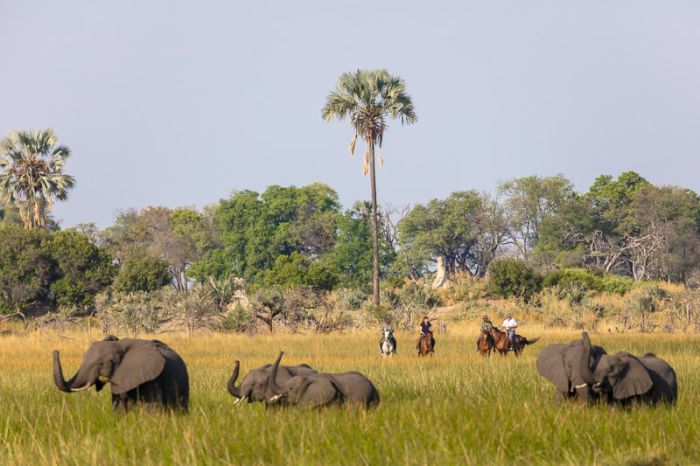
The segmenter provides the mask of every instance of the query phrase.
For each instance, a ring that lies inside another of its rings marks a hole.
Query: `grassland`
[[[536,353],[546,344],[576,338],[576,333],[533,327],[522,328],[526,336],[544,336],[519,359],[494,357],[483,361],[474,350],[474,323],[453,327],[438,337],[435,357],[420,360],[413,350],[415,340],[412,334],[399,334],[399,356],[384,360],[377,355],[377,334],[368,332],[318,336],[282,334],[271,336],[204,335],[191,337],[171,334],[157,336],[177,350],[187,362],[191,379],[191,412],[187,415],[139,410],[123,414],[111,412],[108,389],[68,395],[54,388],[50,373],[52,348],[61,350],[65,372],[71,375],[81,361],[83,351],[98,335],[72,334],[70,339],[35,334],[0,337],[0,464],[38,464],[364,464],[383,465],[422,464],[700,464],[700,374],[700,337],[663,334],[592,335],[593,340],[611,352],[625,350],[635,353],[654,351],[675,366],[679,380],[679,404],[674,407],[644,407],[629,411],[601,406],[557,405],[552,402],[553,387],[535,372]],[[381,392],[380,407],[368,412],[343,407],[311,412],[297,409],[266,410],[260,405],[235,406],[224,387],[235,359],[241,359],[243,371],[272,361],[279,349],[286,350],[286,364],[306,362],[324,371],[360,370],[370,377]]]

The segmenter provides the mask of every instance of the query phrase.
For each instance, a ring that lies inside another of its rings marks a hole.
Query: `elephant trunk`
[[[587,332],[583,332],[582,335],[583,346],[583,350],[581,353],[581,358],[579,366],[580,374],[583,381],[590,386],[594,385],[595,381],[590,365],[590,358],[592,350],[591,343]]]
[[[233,396],[240,399],[241,397],[240,388],[236,387],[235,383],[238,377],[239,373],[240,362],[236,359],[233,372],[227,384],[227,388],[229,393]]]
[[[280,352],[273,366],[269,381],[269,386],[273,393],[277,395],[282,395],[282,388],[278,385],[276,381],[278,370],[279,365],[282,357],[284,353]]]
[[[67,382],[65,381],[60,360],[59,351],[55,350],[52,352],[53,358],[53,376],[54,382],[57,388],[62,391],[67,392],[71,392],[71,387],[75,380],[77,375]]]

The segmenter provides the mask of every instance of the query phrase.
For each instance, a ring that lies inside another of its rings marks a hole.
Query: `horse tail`
[[[526,345],[530,345],[537,342],[541,337],[538,337],[531,340],[526,339],[528,338],[523,337],[524,342]]]

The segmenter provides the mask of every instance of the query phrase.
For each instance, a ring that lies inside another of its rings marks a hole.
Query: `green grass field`
[[[66,376],[74,374],[89,343],[99,335],[74,334],[71,339],[36,335],[0,337],[0,463],[5,464],[323,464],[361,464],[384,465],[419,464],[700,464],[700,374],[700,337],[662,334],[592,335],[593,342],[612,352],[623,350],[639,354],[650,350],[673,364],[679,378],[679,401],[676,407],[639,407],[629,411],[604,406],[554,405],[553,387],[536,373],[535,358],[543,345],[575,339],[578,334],[533,327],[522,328],[527,337],[544,335],[541,341],[527,348],[521,359],[495,357],[483,361],[475,351],[476,326],[452,327],[447,335],[438,335],[435,357],[420,360],[414,352],[415,335],[399,333],[399,356],[384,360],[377,355],[378,331],[338,335],[212,336],[158,335],[186,360],[191,378],[191,412],[186,415],[154,411],[112,412],[108,387],[101,392],[61,393],[53,385],[51,375],[51,349],[60,349]],[[297,409],[267,410],[260,404],[235,406],[225,387],[235,359],[241,359],[243,372],[273,360],[280,348],[286,352],[285,364],[308,363],[322,371],[360,370],[374,382],[382,397],[379,408],[369,411],[341,407],[315,411]]]

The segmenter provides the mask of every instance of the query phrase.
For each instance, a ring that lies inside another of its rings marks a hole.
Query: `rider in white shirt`
[[[516,329],[519,323],[514,319],[510,313],[507,314],[502,326],[505,330],[512,350],[513,348],[513,344],[515,336]]]

